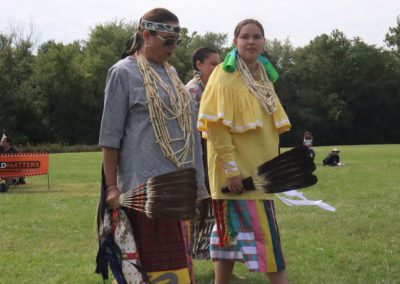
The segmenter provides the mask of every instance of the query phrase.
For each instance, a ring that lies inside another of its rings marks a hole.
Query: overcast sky
[[[80,39],[87,39],[90,31],[96,24],[100,24],[115,20],[137,21],[147,11],[156,7],[164,7],[175,13],[180,20],[181,26],[188,28],[190,33],[194,31],[203,34],[207,31],[219,33],[227,33],[231,41],[235,25],[241,20],[247,18],[255,18],[263,24],[267,39],[276,38],[283,41],[287,38],[296,46],[302,46],[306,44],[316,36],[325,33],[330,33],[334,29],[340,29],[349,39],[358,36],[368,43],[380,46],[384,46],[384,37],[388,30],[396,25],[396,17],[400,15],[400,0],[274,0],[196,0],[98,0],[0,0],[0,32],[6,33],[10,30],[10,26],[28,26],[32,23],[41,43],[51,39],[67,43]]]

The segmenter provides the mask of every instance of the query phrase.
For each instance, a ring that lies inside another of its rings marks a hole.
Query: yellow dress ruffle
[[[242,133],[248,130],[263,126],[263,121],[262,117],[264,111],[256,98],[249,90],[243,82],[239,72],[229,73],[224,71],[220,65],[214,71],[207,85],[206,91],[208,95],[203,95],[199,110],[198,129],[204,133],[203,136],[206,136],[207,126],[208,121],[214,122],[221,120],[223,124],[230,128],[231,133]],[[276,97],[278,104],[278,109],[272,115],[275,126],[280,134],[290,129],[290,123],[283,109],[278,97]]]

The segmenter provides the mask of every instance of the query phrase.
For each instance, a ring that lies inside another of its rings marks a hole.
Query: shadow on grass
[[[24,194],[41,193],[58,193],[63,192],[60,190],[51,190],[53,189],[48,190],[47,188],[45,189],[27,189],[11,187],[5,194]]]

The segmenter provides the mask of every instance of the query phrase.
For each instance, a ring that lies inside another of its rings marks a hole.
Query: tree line
[[[317,145],[400,143],[400,110],[400,16],[396,27],[389,27],[385,39],[386,47],[380,47],[368,44],[359,38],[349,39],[339,30],[317,36],[304,47],[294,47],[289,40],[267,40],[264,53],[276,67],[280,75],[275,87],[293,125],[292,131],[282,137],[282,146],[294,146],[302,143],[302,135],[305,130],[312,131]],[[0,34],[0,129],[5,129],[15,144],[26,144],[61,143],[66,145],[83,144],[97,144],[103,104],[106,71],[120,58],[128,39],[137,28],[137,22],[113,21],[92,27],[87,40],[78,40],[68,45],[51,40],[36,46],[32,36],[12,31]],[[181,32],[182,42],[169,61],[176,68],[184,84],[193,76],[191,55],[198,47],[207,46],[217,49],[223,59],[230,48],[227,34],[208,32],[201,35],[183,28]]]

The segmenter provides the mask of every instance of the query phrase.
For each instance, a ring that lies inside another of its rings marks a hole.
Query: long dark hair
[[[194,70],[199,71],[196,65],[196,61],[198,60],[203,63],[206,58],[207,58],[209,54],[218,54],[218,53],[215,49],[208,47],[203,47],[198,49],[193,53],[192,58],[192,65]]]
[[[133,37],[129,39],[126,45],[126,48],[124,52],[121,57],[124,58],[130,55],[132,55],[142,47],[143,43],[143,37],[142,35],[143,29],[141,26],[141,21],[144,20],[155,22],[163,23],[172,22],[179,22],[178,17],[170,11],[164,8],[154,8],[143,15],[140,20],[137,32],[133,36]],[[153,34],[157,32],[149,31]]]

